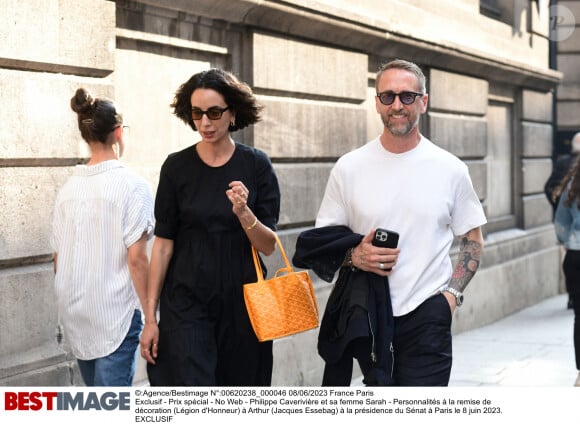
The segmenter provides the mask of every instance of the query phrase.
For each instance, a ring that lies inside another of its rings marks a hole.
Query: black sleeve
[[[279,216],[281,195],[278,180],[271,162],[267,155],[260,150],[256,150],[256,166],[257,188],[257,198],[253,209],[254,213],[263,224],[276,231]]]
[[[162,165],[155,201],[155,217],[156,221],[155,230],[155,235],[164,238],[171,239],[175,239],[178,225],[178,205],[175,185],[171,176],[172,170],[170,157]]]

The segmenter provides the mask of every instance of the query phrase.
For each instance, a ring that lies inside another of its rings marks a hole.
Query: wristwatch
[[[459,308],[463,303],[463,293],[451,287],[447,286],[441,290],[441,292],[445,292],[446,291],[451,293],[456,299],[456,304]]]

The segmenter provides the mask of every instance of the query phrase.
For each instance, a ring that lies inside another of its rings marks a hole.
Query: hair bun
[[[89,113],[92,111],[94,100],[92,96],[88,92],[88,91],[83,88],[79,88],[71,99],[71,108],[74,112],[79,113]]]

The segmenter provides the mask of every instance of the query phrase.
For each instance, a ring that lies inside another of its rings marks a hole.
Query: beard
[[[384,125],[390,132],[393,136],[400,136],[400,137],[408,135],[413,129],[417,127],[419,121],[419,117],[412,114],[401,112],[396,112],[392,114],[385,114],[380,116]],[[404,114],[407,121],[402,122],[398,118],[397,121],[392,121],[391,115]]]

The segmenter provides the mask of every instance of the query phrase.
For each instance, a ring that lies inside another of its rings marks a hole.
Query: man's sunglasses
[[[216,107],[212,107],[206,111],[204,111],[198,108],[192,108],[192,120],[201,120],[204,114],[207,114],[208,119],[213,120],[217,120],[221,118],[224,112],[228,110],[230,107],[220,108]]]
[[[377,96],[382,104],[386,105],[390,105],[394,102],[396,97],[398,96],[401,103],[405,105],[412,105],[417,97],[423,96],[424,94],[410,91],[404,91],[399,93],[395,93],[391,91],[387,91],[379,94]]]

